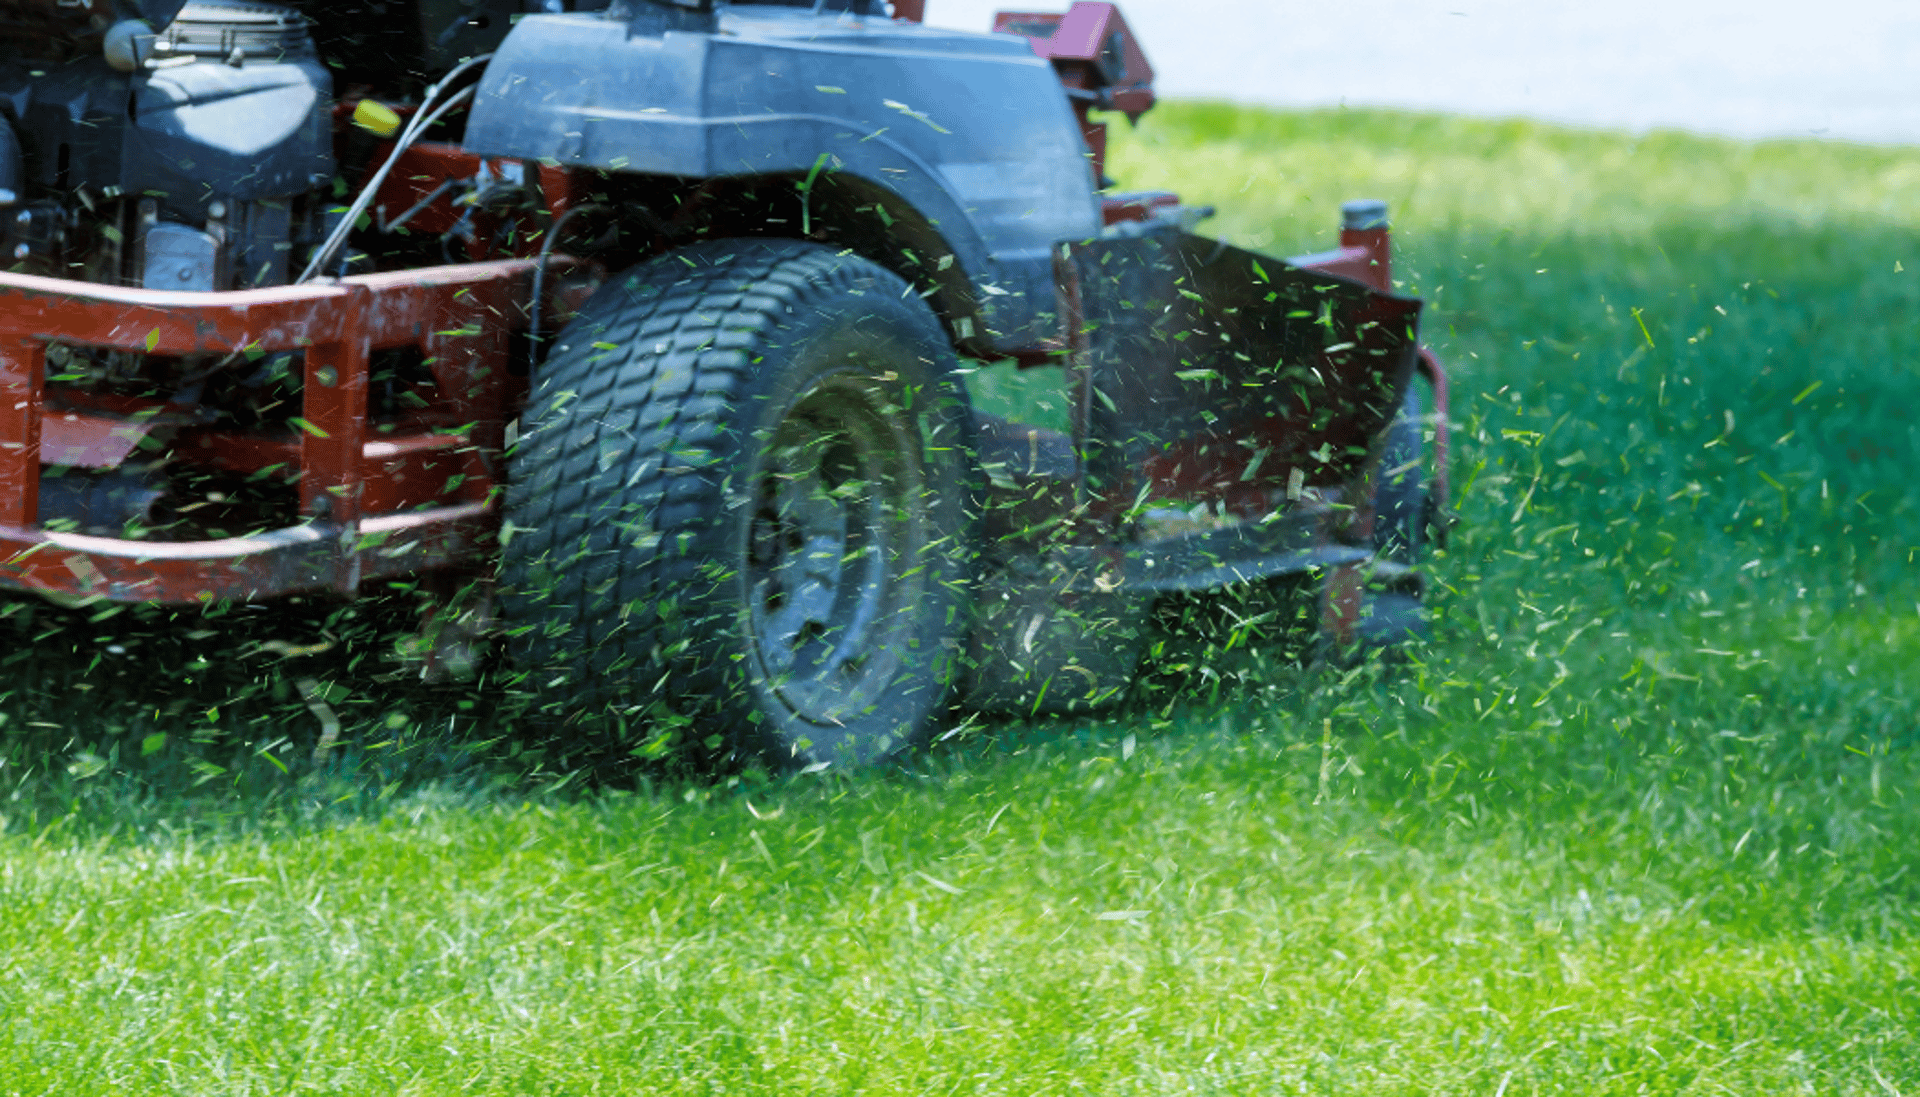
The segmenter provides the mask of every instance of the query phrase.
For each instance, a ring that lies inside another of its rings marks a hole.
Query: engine
[[[0,270],[161,291],[206,292],[277,286],[299,279],[325,250],[328,276],[449,261],[495,246],[478,228],[501,202],[521,195],[484,170],[435,190],[420,208],[390,223],[377,207],[347,248],[341,229],[354,206],[350,188],[366,186],[394,146],[390,133],[343,124],[356,104],[369,99],[416,111],[424,89],[466,58],[489,52],[505,37],[523,0],[0,0]],[[104,535],[199,540],[297,521],[298,488],[287,476],[238,472],[198,458],[189,439],[235,431],[278,444],[297,436],[303,378],[298,350],[172,356],[66,342],[48,332],[38,518],[57,527]],[[390,422],[415,411],[435,382],[418,347],[379,351],[367,413]],[[461,121],[455,116],[429,136],[457,152]],[[439,224],[425,207],[472,198]],[[394,182],[400,193],[432,171],[423,167]]]
[[[0,262],[14,271],[155,289],[205,291],[283,284],[301,253],[324,233],[335,168],[331,119],[332,81],[317,52],[306,16],[289,7],[236,0],[148,1],[137,6],[96,0],[0,3],[0,226]]]

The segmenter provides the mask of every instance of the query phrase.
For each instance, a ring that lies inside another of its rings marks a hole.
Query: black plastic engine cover
[[[55,67],[36,78],[20,66],[0,66],[0,107],[17,120],[30,186],[59,195],[83,187],[98,194],[112,188],[159,197],[167,210],[184,219],[201,220],[210,201],[276,198],[302,194],[331,180],[334,170],[327,110],[332,95],[329,73],[317,60],[302,58],[231,65],[207,60],[128,75],[114,71],[102,59],[86,58]]]
[[[172,21],[186,0],[16,0],[0,0],[0,54],[32,57],[44,60],[60,60],[96,51],[104,31],[123,18],[141,18],[157,29]]]
[[[19,201],[24,187],[22,150],[12,128],[4,118],[0,116],[0,207],[10,206]]]

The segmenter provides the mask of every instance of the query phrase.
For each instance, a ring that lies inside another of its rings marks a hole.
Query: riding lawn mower
[[[1063,13],[1002,12],[990,34],[927,27],[918,0],[345,0],[0,0],[0,585],[64,602],[187,605],[360,595],[402,577],[443,593],[422,627],[425,670],[443,670],[488,643],[562,721],[666,709],[740,750],[798,765],[858,765],[913,746],[951,704],[1022,713],[1080,711],[1123,698],[1136,672],[1156,601],[1289,577],[1312,593],[1311,628],[1328,651],[1421,633],[1421,552],[1444,527],[1446,373],[1418,341],[1420,301],[1394,292],[1385,205],[1348,202],[1336,249],[1283,261],[1194,233],[1210,211],[1168,193],[1125,191],[1106,176],[1107,119],[1153,108],[1153,68],[1116,5],[1082,0]]]

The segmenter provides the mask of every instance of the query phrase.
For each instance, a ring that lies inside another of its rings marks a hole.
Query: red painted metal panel
[[[1104,167],[1107,145],[1107,125],[1089,117],[1092,109],[1121,111],[1137,122],[1155,103],[1152,67],[1116,5],[1097,0],[1079,0],[1066,13],[996,12],[993,30],[1026,36],[1035,55],[1051,60],[1062,83],[1066,87],[1089,151],[1096,189],[1105,189]]]
[[[1342,247],[1332,251],[1292,257],[1287,261],[1296,267],[1333,274],[1387,293],[1392,293],[1390,251],[1386,230],[1342,230]]]
[[[1054,58],[1093,61],[1100,58],[1110,34],[1124,26],[1117,9],[1113,3],[1081,1],[1073,4],[1061,19],[1047,46],[1047,56]]]
[[[1339,238],[1342,249],[1357,250],[1366,253],[1368,276],[1363,281],[1384,293],[1394,292],[1391,274],[1391,251],[1389,231],[1385,228],[1354,229],[1344,227]]]
[[[994,30],[1026,36],[1037,55],[1052,60],[1070,86],[1088,89],[1105,88],[1109,101],[1101,105],[1136,117],[1154,106],[1154,70],[1117,5],[1099,0],[1079,0],[1064,13],[1002,11],[995,14]]]
[[[1139,192],[1125,192],[1102,197],[1103,222],[1108,225],[1124,222],[1146,222],[1158,211],[1174,209],[1180,206],[1180,198],[1176,193],[1164,191],[1143,191]]]
[[[429,431],[366,433],[362,451],[360,513],[377,515],[431,505],[483,501],[494,485],[487,461],[469,435]],[[302,440],[291,436],[275,437],[227,432],[201,431],[182,436],[175,446],[180,460],[203,467],[249,475],[279,465],[284,479],[296,479],[300,466]]]
[[[1099,506],[1120,514],[1146,504],[1186,507],[1201,503],[1247,518],[1337,492],[1362,501],[1380,433],[1391,420],[1415,363],[1410,337],[1419,303],[1370,290],[1372,253],[1359,246],[1327,257],[1351,262],[1364,278],[1326,278],[1201,237],[1161,234],[1075,245],[1100,376],[1099,403],[1088,405],[1087,456]],[[1354,506],[1338,536],[1365,538],[1362,507]]]

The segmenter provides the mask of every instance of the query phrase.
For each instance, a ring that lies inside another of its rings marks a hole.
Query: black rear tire
[[[608,282],[563,333],[539,372],[514,457],[501,570],[511,656],[566,710],[590,713],[640,712],[657,701],[732,748],[785,764],[862,765],[920,742],[946,700],[966,634],[973,511],[969,412],[951,348],[936,317],[900,278],[865,260],[799,241],[710,241],[660,257]]]

